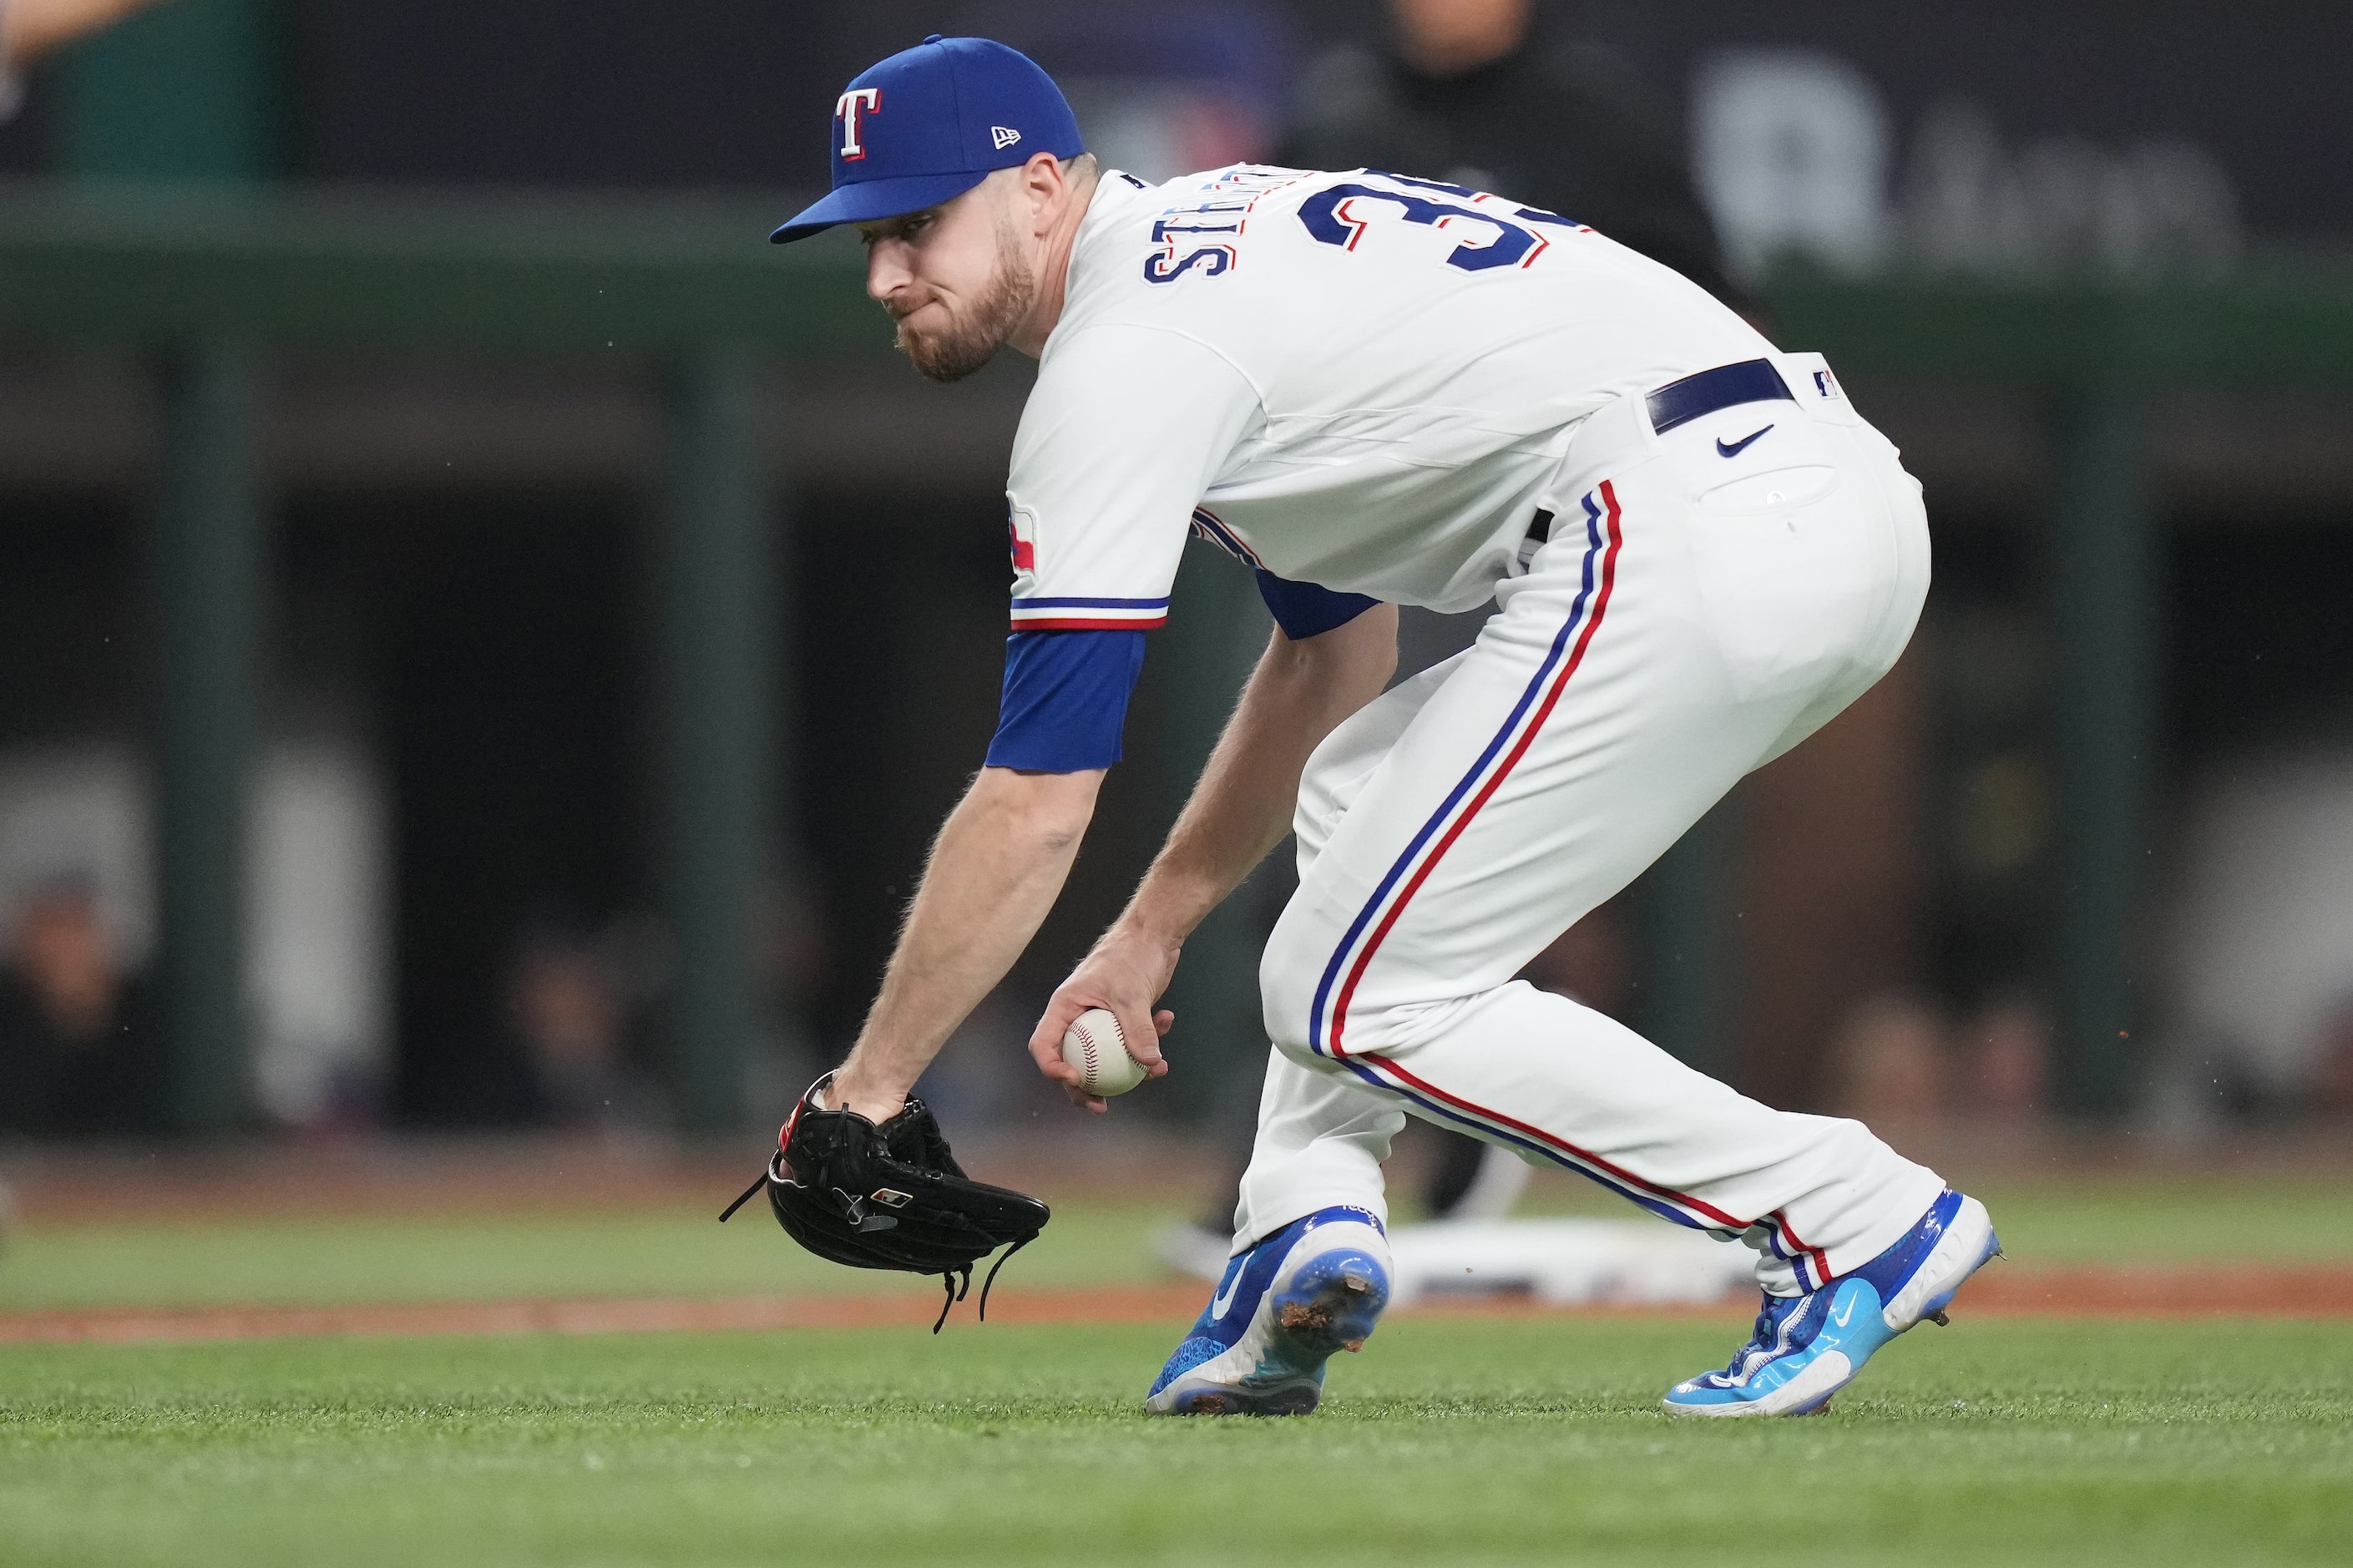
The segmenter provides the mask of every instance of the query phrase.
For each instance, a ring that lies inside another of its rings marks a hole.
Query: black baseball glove
[[[984,1282],[979,1311],[984,1321],[988,1290],[1004,1261],[1038,1236],[1050,1216],[1046,1205],[1025,1194],[971,1180],[960,1170],[930,1110],[915,1098],[880,1126],[854,1111],[822,1110],[818,1096],[830,1081],[829,1073],[805,1093],[783,1128],[766,1173],[721,1215],[723,1223],[765,1184],[773,1212],[786,1233],[814,1254],[848,1266],[940,1275],[947,1296],[933,1331],[937,1334],[950,1309],[967,1294],[975,1265],[1002,1245],[1008,1247]]]

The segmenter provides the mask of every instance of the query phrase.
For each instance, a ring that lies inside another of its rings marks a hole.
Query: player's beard
[[[897,344],[922,375],[943,384],[960,380],[981,369],[1009,339],[1033,309],[1037,295],[1036,277],[1020,253],[1009,224],[1000,220],[997,232],[997,268],[987,287],[975,297],[967,312],[943,331],[913,331],[902,318],[897,331]]]

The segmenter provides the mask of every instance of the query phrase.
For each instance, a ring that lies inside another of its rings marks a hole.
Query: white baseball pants
[[[1766,1290],[1792,1295],[1863,1264],[1907,1231],[1942,1189],[1938,1175],[1901,1157],[1857,1121],[1776,1111],[1682,1064],[1621,1024],[1512,977],[1552,940],[1649,867],[1746,773],[1799,742],[1880,679],[1907,643],[1927,588],[1928,541],[1919,491],[1890,444],[1852,412],[1813,355],[1778,360],[1797,401],[1746,403],[1656,436],[1639,396],[1609,405],[1576,433],[1547,509],[1556,516],[1549,540],[1498,593],[1499,607],[1470,650],[1393,689],[1335,730],[1307,764],[1295,816],[1301,884],[1269,941],[1261,973],[1271,1041],[1255,1148],[1236,1213],[1237,1251],[1319,1207],[1349,1204],[1386,1215],[1380,1166],[1409,1111],[1588,1176],[1669,1220],[1748,1241]]]

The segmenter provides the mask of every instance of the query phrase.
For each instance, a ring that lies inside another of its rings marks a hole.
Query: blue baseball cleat
[[[1766,1297],[1750,1341],[1725,1368],[1677,1384],[1663,1398],[1670,1414],[1716,1416],[1809,1415],[1821,1409],[1880,1347],[1925,1319],[1945,1323],[1945,1308],[1963,1283],[2000,1248],[1987,1211],[1979,1201],[1946,1190],[1910,1233],[1862,1267],[1810,1293],[1790,1298]]]
[[[1371,1333],[1389,1297],[1389,1254],[1381,1225],[1368,1211],[1330,1206],[1294,1222],[1229,1261],[1209,1304],[1163,1368],[1146,1397],[1146,1412],[1158,1415],[1303,1415],[1315,1409],[1320,1398],[1324,1363],[1336,1350],[1356,1351]]]

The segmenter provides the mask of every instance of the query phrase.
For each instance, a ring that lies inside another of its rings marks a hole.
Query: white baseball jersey
[[[1074,715],[1118,715],[1145,627],[1162,620],[1188,522],[1274,577],[1453,612],[1500,600],[1474,647],[1381,697],[1339,726],[1307,763],[1295,821],[1302,881],[1268,943],[1261,981],[1273,1052],[1236,1224],[1238,1250],[1325,1207],[1382,1215],[1381,1160],[1409,1111],[1593,1178],[1660,1215],[1756,1246],[1760,1282],[1780,1294],[1820,1288],[1908,1235],[1943,1184],[1854,1123],[1785,1114],[1734,1094],[1601,1015],[1512,978],[1562,931],[1627,885],[1743,775],[1826,721],[1893,665],[1926,590],[1927,539],[1917,489],[1816,357],[1784,355],[1695,284],[1562,217],[1462,188],[1366,171],[1323,174],[1243,165],[1154,189],[1107,174],[1075,238],[1064,306],[1017,437],[1009,489],[1017,577],[1005,719],[992,760],[1009,766],[1099,765],[1113,748]],[[1674,384],[1714,389],[1661,411]]]
[[[1160,624],[1189,523],[1277,577],[1453,612],[1477,606],[1508,571],[1541,488],[1577,422],[1612,397],[1770,351],[1739,316],[1680,275],[1574,222],[1489,194],[1374,172],[1312,173],[1240,164],[1151,188],[1115,172],[1103,177],[1073,245],[1063,315],[1047,343],[1014,448],[1008,489],[1016,567],[1014,629],[1136,628]]]

